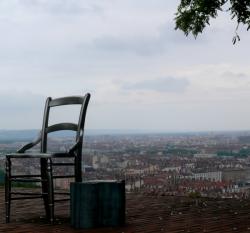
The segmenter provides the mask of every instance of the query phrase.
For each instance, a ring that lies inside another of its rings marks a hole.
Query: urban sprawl
[[[200,196],[209,197],[232,198],[248,198],[250,194],[250,132],[218,132],[216,133],[155,134],[111,135],[106,135],[86,136],[83,148],[83,177],[85,180],[102,179],[125,179],[127,192],[140,192],[145,194],[168,195],[199,197]],[[26,142],[21,142],[9,141],[8,143],[4,142],[0,144],[0,177],[0,183],[3,182],[3,175],[5,159],[4,154],[13,152]],[[34,174],[40,170],[38,161],[30,160],[21,160],[15,159],[13,168],[16,174],[23,173],[23,168],[26,168],[26,174]],[[72,139],[65,137],[50,138],[48,151],[64,151],[70,148],[73,143]],[[56,179],[55,186],[62,189],[68,189],[71,180],[67,179]],[[58,174],[72,173],[73,171],[66,167],[61,167],[56,169]],[[40,150],[37,146],[36,150]]]

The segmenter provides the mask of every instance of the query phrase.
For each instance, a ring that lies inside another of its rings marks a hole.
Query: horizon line
[[[166,134],[174,133],[172,134],[179,133],[218,133],[237,132],[250,132],[250,129],[224,129],[202,130],[172,130],[148,129],[87,129],[89,128],[85,129],[85,132],[91,131],[96,132],[100,131],[101,132],[120,132],[120,133],[124,132],[124,133],[128,132],[139,133],[168,133]],[[28,128],[20,129],[1,129],[0,127],[0,131],[37,131],[41,130],[39,128],[27,129]]]

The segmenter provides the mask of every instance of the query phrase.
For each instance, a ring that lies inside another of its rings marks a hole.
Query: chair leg
[[[41,174],[42,182],[42,188],[43,198],[45,210],[46,216],[49,221],[50,219],[49,202],[48,199],[48,188],[47,171],[47,159],[43,158],[41,158],[40,163]]]
[[[75,166],[74,168],[75,172],[74,170],[75,176],[75,182],[82,182],[82,170],[81,165],[82,167],[82,162],[80,156],[76,156],[75,159]]]
[[[54,223],[54,192],[53,185],[52,168],[52,161],[53,160],[49,159],[47,161],[47,172],[48,188],[48,198],[49,208],[49,212],[50,222],[53,223]]]
[[[9,223],[10,221],[10,213],[11,197],[11,166],[11,162],[9,158],[6,159],[5,176],[5,200],[6,216],[6,223]]]

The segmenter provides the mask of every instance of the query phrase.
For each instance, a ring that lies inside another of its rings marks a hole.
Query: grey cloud
[[[155,35],[151,35],[145,36],[137,34],[137,35],[123,37],[118,35],[117,37],[113,36],[104,36],[96,38],[93,42],[94,46],[98,49],[110,52],[116,52],[133,53],[140,56],[149,56],[162,54],[166,52],[167,50],[171,48],[171,44],[174,42],[171,38],[171,34],[174,30],[174,26],[171,21],[163,25],[158,28],[158,33]]]
[[[139,82],[133,83],[127,83],[122,86],[123,89],[126,90],[141,90],[148,91],[167,92],[182,92],[186,90],[186,89],[190,84],[188,80],[184,78],[180,78],[167,77],[163,78],[160,78],[152,80],[147,80]]]
[[[150,36],[144,36],[140,35],[123,37],[105,36],[96,38],[93,42],[94,46],[98,49],[110,52],[118,52],[133,53],[140,56],[149,56],[163,54],[167,51],[173,51],[173,49],[178,50],[183,46],[198,46],[201,44],[203,45],[206,39],[203,35],[198,41],[191,37],[187,37],[179,31],[175,31],[174,28],[175,26],[173,21],[171,21],[161,25],[158,29],[158,34]],[[175,47],[178,45],[179,48]]]
[[[114,52],[126,52],[130,53],[131,52],[141,56],[150,56],[152,55],[161,53],[165,51],[165,44],[161,42],[159,38],[140,38],[136,37],[132,38],[128,38],[108,37],[102,37],[94,40],[94,46],[98,49],[107,50],[105,51]]]
[[[245,79],[249,77],[247,74],[240,72],[239,73],[235,72],[227,71],[228,72],[224,72],[222,75],[222,77],[227,77],[239,79]]]

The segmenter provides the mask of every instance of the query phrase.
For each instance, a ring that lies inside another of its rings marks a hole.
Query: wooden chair
[[[64,201],[67,199],[55,200],[54,196],[57,192],[54,192],[53,179],[60,178],[74,178],[76,182],[82,182],[82,147],[85,118],[88,104],[90,97],[89,93],[84,96],[73,96],[54,99],[48,96],[45,106],[44,115],[41,133],[38,139],[24,146],[15,153],[9,154],[6,155],[6,166],[5,189],[6,222],[7,224],[10,220],[10,206],[12,200],[19,200],[26,199],[43,198],[47,218],[52,224],[54,221],[54,205],[56,201]],[[52,132],[58,131],[61,130],[72,130],[76,132],[76,139],[75,143],[70,150],[64,153],[47,153],[47,135]],[[78,124],[68,123],[61,123],[48,126],[49,116],[50,109],[57,106],[68,105],[77,105],[81,105],[80,114]],[[34,159],[40,159],[40,175],[13,175],[11,171],[11,159]],[[12,192],[11,188],[13,182],[41,182],[42,189],[41,193]],[[57,166],[74,166],[74,174],[57,176],[53,174],[53,168]],[[38,144],[40,142],[40,153],[25,152],[29,149]],[[72,158],[72,162],[67,163],[57,162],[64,158]]]

